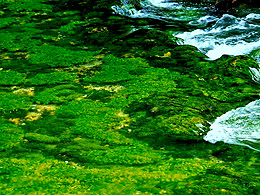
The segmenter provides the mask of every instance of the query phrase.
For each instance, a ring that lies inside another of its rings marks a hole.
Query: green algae
[[[131,194],[258,194],[260,189],[259,170],[259,153],[243,147],[218,143],[214,145],[204,142],[203,137],[208,131],[209,123],[222,114],[234,108],[245,105],[250,101],[258,98],[259,90],[257,85],[250,80],[249,67],[258,67],[257,63],[249,56],[223,57],[216,61],[210,61],[194,47],[186,45],[178,46],[178,40],[159,30],[144,29],[129,33],[129,24],[147,24],[151,21],[134,20],[108,14],[110,6],[118,1],[84,1],[52,1],[50,5],[45,1],[28,1],[20,6],[12,1],[0,2],[0,6],[5,8],[5,13],[1,16],[3,20],[0,39],[1,52],[0,79],[1,89],[0,108],[1,118],[0,193],[9,194]],[[29,8],[30,14],[25,13],[25,5]],[[117,30],[113,30],[115,26],[122,26]],[[69,11],[76,8],[80,11]]]

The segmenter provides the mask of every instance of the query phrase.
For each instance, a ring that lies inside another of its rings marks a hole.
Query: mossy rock
[[[114,92],[112,92],[105,90],[92,90],[87,92],[88,96],[89,99],[96,100],[105,101],[103,102],[110,101],[108,100],[112,97],[110,96],[113,96]]]
[[[12,52],[17,51],[22,51],[30,49],[39,45],[43,43],[40,40],[36,39],[32,39],[32,36],[35,34],[43,32],[37,29],[31,29],[31,33],[29,34],[26,32],[10,32],[0,33],[0,48],[4,50],[7,50]]]
[[[31,135],[36,135],[34,139],[35,140],[37,139],[37,135],[40,139],[42,134],[44,139],[45,137],[43,136],[48,136],[52,139],[54,137],[56,137],[62,141],[68,142],[69,141],[73,138],[75,137],[69,129],[70,127],[75,125],[74,119],[70,118],[64,118],[60,116],[45,114],[43,114],[41,118],[37,120],[26,122],[26,125],[22,126],[25,133],[34,133]],[[45,144],[42,142],[37,142],[37,144],[40,143]]]
[[[184,116],[177,115],[172,117],[158,116],[153,118],[149,117],[142,117],[135,122],[135,126],[132,126],[132,133],[131,131],[132,136],[136,136],[143,140],[147,140],[150,144],[155,145],[153,144],[165,145],[169,144],[175,141],[194,141],[203,140],[204,131],[197,127],[197,125],[203,123],[204,121],[203,119],[196,117],[187,116],[183,119]]]
[[[124,55],[131,54],[136,57],[144,57],[148,59],[152,56],[159,55],[163,55],[162,51],[163,52],[166,53],[170,50],[172,50],[168,48],[173,48],[177,46],[177,41],[173,39],[172,39],[171,35],[170,35],[165,32],[157,30],[143,29],[139,29],[141,30],[134,31],[125,35],[118,40],[115,40],[111,46],[115,51],[116,53]]]

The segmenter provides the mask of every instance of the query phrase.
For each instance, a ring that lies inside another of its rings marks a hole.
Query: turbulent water
[[[191,32],[184,32],[176,36],[184,39],[185,43],[193,45],[199,48],[203,52],[211,59],[216,59],[220,57],[225,54],[228,55],[242,55],[249,54],[253,51],[260,48],[260,41],[259,37],[260,27],[260,14],[252,14],[247,15],[246,17],[240,18],[227,14],[226,14],[219,18],[212,16],[207,16],[203,17],[196,21],[191,22],[192,25],[199,25],[206,26],[210,23],[214,23],[213,25],[205,29],[198,29]]]
[[[212,143],[216,143],[218,141],[222,141],[226,143],[233,144],[244,145],[256,150],[260,151],[260,143],[259,145],[260,139],[260,99],[250,103],[244,107],[241,107],[230,111],[215,120],[215,122],[211,125],[211,129],[205,137],[204,139]]]
[[[165,21],[169,24],[183,22],[190,27],[191,31],[187,31],[179,29],[172,35],[183,39],[185,44],[194,45],[207,55],[209,60],[214,60],[219,58],[223,55],[250,55],[260,62],[260,40],[259,36],[260,28],[260,13],[250,13],[242,17],[237,17],[227,14],[220,16],[210,14],[207,7],[199,6],[188,7],[174,1],[166,1],[158,0],[142,1],[142,9],[137,11],[134,7],[128,4],[128,0],[121,1],[125,6],[114,6],[113,8],[116,13],[136,18],[151,18]],[[211,125],[210,130],[204,139],[212,143],[220,141],[231,144],[235,144],[247,146],[255,150],[260,151],[260,100],[257,100],[244,107],[235,109],[230,111],[216,119],[214,123]],[[258,74],[256,69],[253,71]]]

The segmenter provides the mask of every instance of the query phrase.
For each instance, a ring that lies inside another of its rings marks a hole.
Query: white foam
[[[195,8],[189,7],[185,7],[185,8],[180,4],[176,2],[170,2],[166,0],[147,0],[141,1],[142,9],[140,10],[136,10],[130,2],[126,0],[121,0],[122,5],[115,5],[111,7],[114,11],[114,13],[122,15],[129,16],[133,18],[150,18],[162,20],[184,20],[188,18],[186,12],[188,10],[198,10]],[[185,17],[181,18],[180,14],[183,13],[183,15],[185,15]]]
[[[149,0],[152,5],[160,7],[166,7],[167,6],[167,2],[166,4],[164,0]]]
[[[260,14],[250,13],[252,14],[248,14],[245,19],[246,21],[254,23],[260,23]]]
[[[256,49],[260,48],[260,41],[259,37],[260,25],[248,23],[247,20],[254,19],[260,19],[260,14],[250,14],[245,18],[237,18],[231,15],[226,14],[219,18],[213,26],[203,30],[201,29],[190,32],[186,32],[175,35],[176,36],[183,39],[185,44],[189,44],[197,47],[198,48],[209,57],[209,59],[213,60],[217,59],[223,55],[243,55],[248,54],[252,51]],[[194,23],[202,23],[207,21],[208,17],[203,17]],[[210,17],[210,22],[214,21],[214,17]]]
[[[225,54],[228,55],[233,55],[237,56],[240,55],[244,55],[248,54],[255,49],[259,48],[260,44],[260,41],[256,42],[252,42],[250,43],[243,41],[239,41],[238,43],[234,45],[230,45],[223,43],[222,42],[219,46],[218,43],[214,43],[213,49],[207,52],[206,55],[209,56],[210,59],[214,60],[219,58],[223,55]]]
[[[211,130],[208,133],[203,139],[207,141],[213,143],[220,141],[227,143],[247,146],[255,150],[260,151],[260,142],[259,144],[260,138],[260,100],[257,100],[250,103],[244,107],[242,107],[232,110],[217,118],[213,124],[210,127]]]

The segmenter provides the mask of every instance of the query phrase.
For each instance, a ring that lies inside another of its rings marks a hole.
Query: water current
[[[182,3],[175,1],[159,0],[141,1],[142,9],[138,10],[131,6],[127,0],[122,0],[123,6],[114,6],[113,8],[116,13],[135,18],[149,18],[156,19],[167,22],[168,25],[180,23],[190,27],[188,32],[187,27],[173,32],[173,36],[181,38],[185,44],[189,44],[197,47],[202,52],[207,55],[209,60],[214,60],[219,58],[223,55],[229,55],[233,56],[242,55],[250,55],[260,63],[260,10],[253,12],[249,12],[241,16],[235,16],[230,14],[218,15],[210,13],[208,6],[196,5],[188,6]],[[217,118],[211,125],[210,130],[204,139],[212,143],[220,141],[227,143],[247,146],[252,149],[260,151],[260,100],[256,100],[243,107],[232,110]],[[257,69],[252,69],[253,72],[260,77],[260,74]]]

